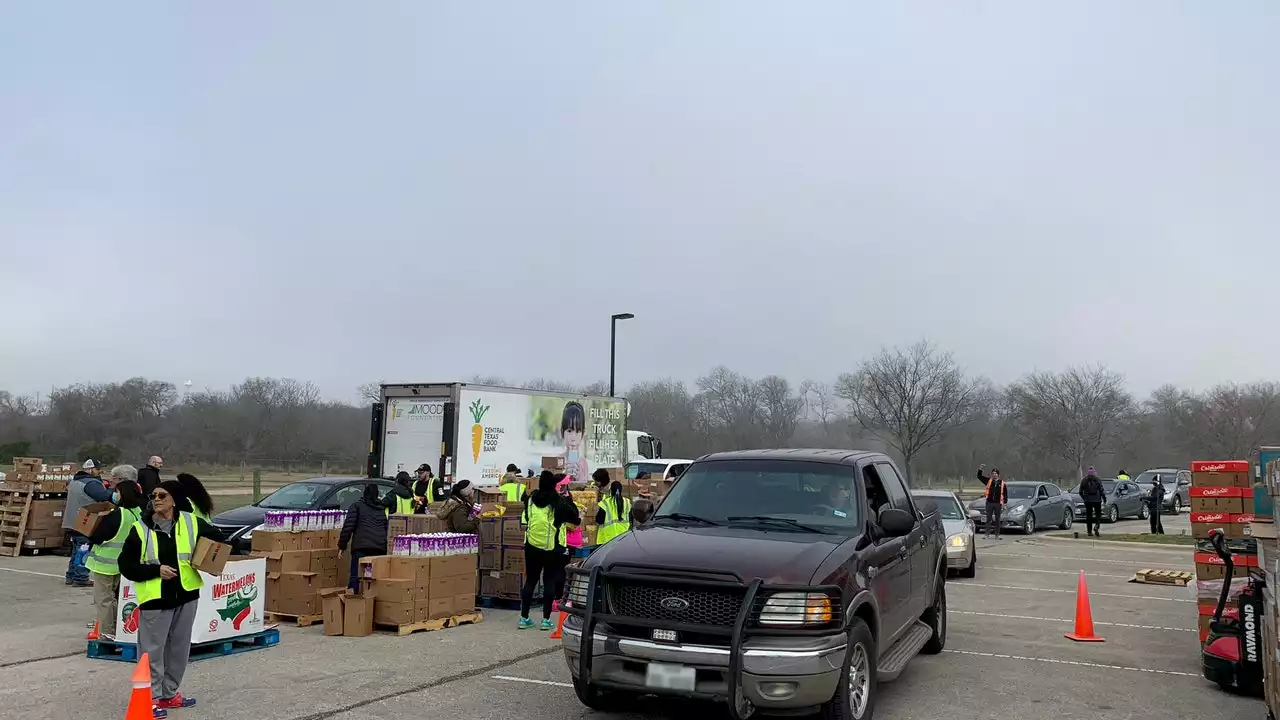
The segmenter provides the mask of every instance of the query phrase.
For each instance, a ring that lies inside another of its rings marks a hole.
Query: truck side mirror
[[[906,511],[896,508],[885,508],[880,511],[878,524],[888,537],[901,537],[907,535],[913,530],[916,520]]]

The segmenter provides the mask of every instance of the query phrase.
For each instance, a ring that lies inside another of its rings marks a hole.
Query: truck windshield
[[[754,523],[772,530],[786,529],[785,523],[767,523],[762,517],[794,521],[829,533],[850,534],[860,529],[859,504],[855,495],[857,485],[853,468],[841,465],[790,460],[724,460],[695,463],[689,466],[667,495],[658,509],[657,518],[670,515],[701,518],[719,524]]]

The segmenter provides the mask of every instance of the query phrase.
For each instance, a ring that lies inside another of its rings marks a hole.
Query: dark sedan
[[[1101,479],[1105,494],[1105,499],[1101,507],[1101,518],[1103,522],[1114,523],[1121,519],[1132,517],[1145,520],[1150,516],[1145,494],[1134,480]],[[1076,520],[1086,520],[1086,506],[1079,495],[1079,484],[1069,492],[1076,509]]]
[[[329,476],[310,478],[284,486],[253,504],[218,513],[212,520],[212,524],[220,530],[236,552],[243,554],[249,552],[253,530],[262,524],[267,510],[311,510],[346,509],[361,497],[365,485],[371,482],[378,485],[380,495],[389,491],[394,484],[392,480]]]
[[[1191,471],[1174,468],[1158,468],[1144,471],[1135,478],[1135,482],[1145,497],[1151,493],[1153,479],[1159,478],[1164,487],[1163,511],[1167,513],[1179,514],[1183,508],[1190,508],[1189,491],[1191,484]]]

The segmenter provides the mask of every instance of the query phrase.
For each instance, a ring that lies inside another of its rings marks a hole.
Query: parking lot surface
[[[1053,539],[1042,535],[978,541],[978,578],[949,580],[950,629],[946,653],[916,659],[898,681],[881,687],[876,717],[933,719],[1037,717],[1158,719],[1175,715],[1203,720],[1261,718],[1266,714],[1260,701],[1227,695],[1200,677],[1195,605],[1187,589],[1127,583],[1139,568],[1191,569],[1191,550]],[[405,637],[329,638],[318,628],[282,627],[280,646],[191,664],[182,689],[200,704],[171,716],[188,720],[254,716],[266,720],[345,720],[418,717],[542,720],[598,716],[576,702],[558,645],[538,630],[516,631],[514,611],[486,611],[484,623]],[[0,717],[21,717],[27,720],[122,717],[130,691],[131,664],[86,659],[84,635],[92,591],[62,585],[63,558],[0,558]],[[1075,644],[1062,636],[1072,628],[1077,574],[1086,571],[1096,629],[1105,643]],[[653,699],[640,701],[626,717],[674,718],[694,711],[724,718],[721,708]]]

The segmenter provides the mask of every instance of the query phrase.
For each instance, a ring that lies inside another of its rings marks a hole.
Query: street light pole
[[[635,318],[634,314],[629,313],[613,314],[611,320],[610,366],[609,393],[611,398],[616,396],[615,378],[616,358],[616,325],[619,320],[626,320]]]

